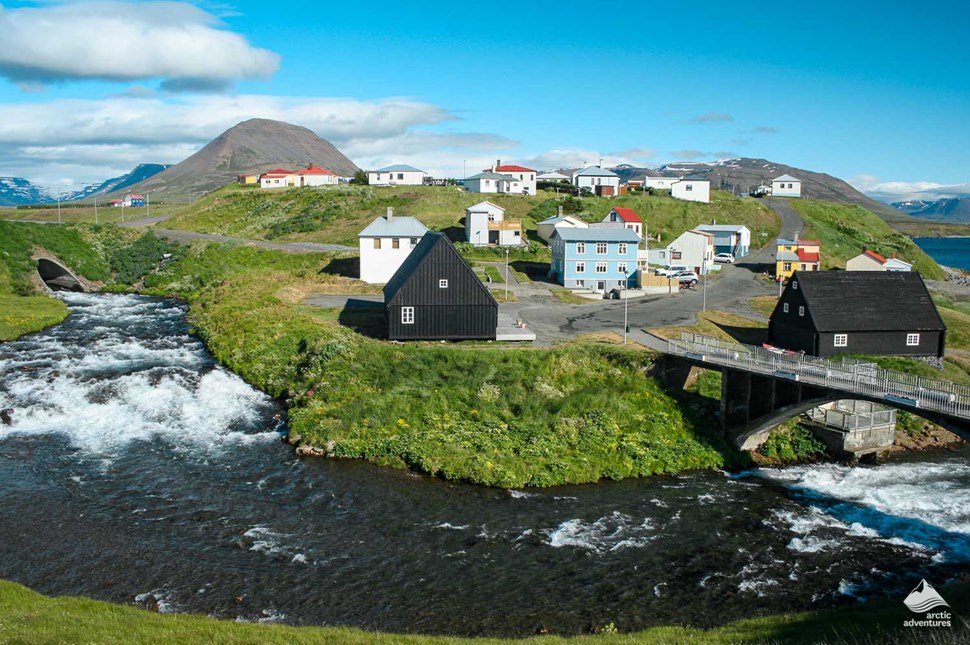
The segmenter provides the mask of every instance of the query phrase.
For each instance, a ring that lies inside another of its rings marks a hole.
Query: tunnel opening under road
[[[37,266],[38,274],[47,286],[53,290],[58,291],[66,291],[83,292],[84,288],[78,279],[67,269],[56,262],[43,258],[37,259]]]

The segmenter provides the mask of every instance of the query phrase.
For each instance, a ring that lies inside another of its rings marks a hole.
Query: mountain
[[[919,200],[892,203],[892,206],[910,215],[937,221],[952,223],[970,223],[970,198],[965,197],[939,199],[935,201]]]
[[[0,177],[0,206],[15,206],[56,202],[56,196],[52,196],[46,189],[35,185],[25,179],[17,177]]]
[[[159,199],[172,201],[193,198],[234,181],[238,175],[260,173],[280,167],[295,170],[312,164],[329,169],[342,176],[351,176],[360,169],[334,146],[307,128],[267,119],[252,119],[240,123],[226,131],[187,159],[145,180],[128,187],[127,192],[151,193]]]
[[[836,202],[857,204],[875,213],[888,222],[912,221],[907,215],[890,206],[871,199],[842,180],[827,174],[814,172],[762,159],[746,158],[737,158],[711,162],[681,162],[667,164],[657,169],[622,167],[613,170],[625,180],[641,176],[647,172],[664,176],[695,175],[710,179],[712,187],[735,192],[749,192],[756,187],[763,184],[769,185],[773,178],[786,174],[792,175],[802,181],[802,195],[809,198]]]
[[[165,170],[171,166],[160,164],[140,164],[127,174],[107,180],[99,184],[93,184],[73,193],[64,200],[66,201],[77,201],[105,195],[109,193],[124,190]]]

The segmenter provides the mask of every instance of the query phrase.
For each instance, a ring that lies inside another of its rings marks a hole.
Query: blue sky
[[[834,174],[871,193],[902,198],[970,191],[970,71],[965,47],[970,35],[970,9],[961,3],[915,2],[712,3],[625,5],[567,2],[534,6],[415,3],[69,2],[0,3],[0,171],[0,175],[24,176],[40,184],[70,186],[121,174],[139,162],[178,162],[238,121],[253,117],[277,118],[312,128],[365,168],[404,161],[441,175],[459,176],[499,158],[544,169],[598,162],[658,166],[667,162],[751,156]]]

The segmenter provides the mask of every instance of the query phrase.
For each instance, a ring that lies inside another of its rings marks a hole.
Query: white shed
[[[671,189],[671,196],[678,199],[697,202],[710,203],[710,181],[705,179],[693,178],[688,177],[679,180],[672,184]]]
[[[801,197],[801,180],[786,174],[772,180],[772,196],[781,197]]]
[[[368,180],[370,185],[387,186],[397,186],[401,185],[410,186],[414,186],[423,185],[425,179],[429,175],[424,171],[405,164],[396,164],[372,171],[368,171]]]

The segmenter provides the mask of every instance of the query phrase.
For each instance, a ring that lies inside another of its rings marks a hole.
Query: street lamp
[[[624,340],[624,345],[628,344],[627,343],[627,336],[629,327],[628,322],[628,302],[629,300],[628,293],[625,293],[626,290],[623,291],[624,303],[624,332],[623,336]]]
[[[702,267],[701,267],[703,276],[702,299],[702,312],[706,312],[706,290],[707,268],[707,259],[706,257],[702,259]]]
[[[510,249],[506,246],[505,253],[506,257],[505,276],[505,301],[508,302],[508,284],[509,279],[508,275],[509,269],[509,255]]]

